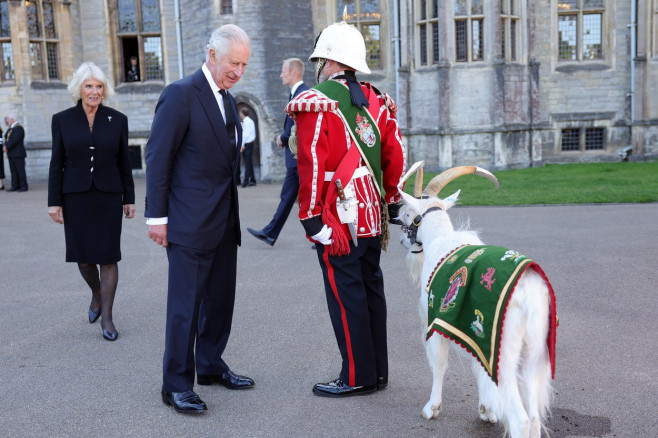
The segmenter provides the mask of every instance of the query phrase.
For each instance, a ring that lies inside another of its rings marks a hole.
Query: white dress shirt
[[[243,146],[248,143],[254,142],[256,139],[256,134],[254,121],[248,116],[245,116],[242,121],[243,135],[243,140],[242,144]]]

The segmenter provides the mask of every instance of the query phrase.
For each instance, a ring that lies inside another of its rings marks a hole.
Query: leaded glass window
[[[455,28],[455,60],[459,62],[480,61],[484,59],[484,4],[483,0],[454,0]]]
[[[164,80],[163,51],[162,46],[160,1],[156,0],[115,0],[117,5],[118,35],[120,44],[123,72],[122,80],[132,82],[148,80]]]
[[[604,58],[603,24],[606,0],[560,0],[557,5],[558,15],[558,61],[576,61],[599,60]]]
[[[0,0],[0,56],[2,60],[0,64],[0,82],[15,80],[15,74],[13,56],[13,50],[11,42],[11,33],[8,10],[8,0]]]
[[[357,27],[364,37],[366,48],[367,65],[372,69],[378,69],[382,67],[381,32],[381,6],[379,0],[346,0],[337,2],[337,16],[340,21],[342,19],[344,7],[347,6],[347,22]]]
[[[419,57],[420,65],[427,65],[439,63],[439,24],[438,20],[439,0],[422,0],[417,2],[419,6],[418,17],[420,18],[417,23],[419,46]]]
[[[519,0],[502,0],[501,7],[501,57],[506,60],[511,61],[517,61],[518,57],[518,49],[517,45],[518,37],[517,33],[520,29],[520,19],[517,2]]]
[[[27,27],[30,41],[29,42],[30,67],[32,80],[44,81],[59,80],[58,50],[59,42],[56,29],[56,23],[53,2],[49,0],[26,0]]]

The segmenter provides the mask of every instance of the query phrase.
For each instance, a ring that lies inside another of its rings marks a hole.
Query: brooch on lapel
[[[111,122],[112,116],[108,116],[108,121]]]

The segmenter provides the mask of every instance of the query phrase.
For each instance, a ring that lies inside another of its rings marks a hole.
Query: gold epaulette
[[[338,108],[338,102],[329,98],[322,93],[314,89],[310,89],[301,93],[287,104],[286,111],[292,118],[295,113],[302,112],[321,112],[336,111]]]

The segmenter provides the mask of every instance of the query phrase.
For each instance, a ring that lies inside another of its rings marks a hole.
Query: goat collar
[[[414,218],[412,222],[407,228],[406,232],[411,244],[415,244],[422,247],[422,242],[417,240],[417,235],[418,229],[421,223],[423,218],[428,214],[435,211],[440,211],[442,210],[439,206],[434,206],[426,210],[422,215],[418,215]]]

